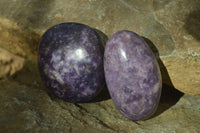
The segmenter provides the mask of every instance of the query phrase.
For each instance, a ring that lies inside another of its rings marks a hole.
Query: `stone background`
[[[0,3],[0,132],[70,132],[74,133],[82,131],[83,132],[148,132],[156,133],[154,132],[196,133],[200,132],[199,126],[200,124],[200,44],[200,0],[28,0],[24,1],[20,0],[1,0]],[[40,79],[37,67],[37,52],[40,38],[45,31],[52,26],[64,22],[77,22],[86,24],[96,29],[105,42],[113,33],[124,29],[133,31],[141,35],[150,46],[154,52],[158,60],[161,70],[164,84],[160,103],[156,114],[151,118],[145,121],[133,122],[122,116],[115,108],[106,89],[94,100],[89,103],[79,104],[71,104],[58,99],[48,94]]]

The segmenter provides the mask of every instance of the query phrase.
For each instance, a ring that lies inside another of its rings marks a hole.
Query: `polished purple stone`
[[[131,31],[127,31],[123,30],[125,31],[120,31],[113,35],[108,41],[106,45],[104,56],[104,68],[107,86],[112,99],[118,110],[124,115],[130,119],[134,120],[134,121],[146,119],[152,115],[155,111],[159,102],[161,92],[161,88],[162,84],[160,70],[158,64],[154,55],[149,47],[141,37]]]
[[[64,100],[70,102],[83,102],[88,101],[95,97],[100,91],[105,81],[104,79],[103,60],[103,46],[99,37],[97,33],[91,28],[85,25],[76,23],[63,23],[53,27],[46,31],[42,38],[40,43],[39,50],[38,64],[41,77],[45,84],[55,95]]]

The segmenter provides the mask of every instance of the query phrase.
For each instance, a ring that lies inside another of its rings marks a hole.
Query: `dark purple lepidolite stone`
[[[41,77],[45,84],[55,95],[64,100],[70,102],[84,102],[90,100],[96,96],[100,91],[104,82],[103,57],[103,46],[99,37],[97,33],[93,29],[88,26],[82,24],[74,23],[63,23],[52,27],[46,31],[42,37],[39,48],[38,64]]]
[[[161,79],[161,75],[159,67],[155,57],[153,53],[149,47],[141,37],[131,31],[127,31],[123,30],[125,31],[120,31],[115,34],[107,41],[105,49],[104,58],[104,68],[107,86],[112,99],[118,110],[124,115],[130,119],[134,120],[134,121],[146,119],[152,115],[155,111],[159,102],[161,91],[162,82]]]

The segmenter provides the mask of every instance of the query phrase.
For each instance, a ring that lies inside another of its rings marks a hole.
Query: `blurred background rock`
[[[177,133],[188,132],[198,133],[200,122],[200,84],[200,1],[196,0],[103,0],[28,0],[24,1],[20,0],[1,0],[0,3],[0,99],[0,132],[80,132],[159,132],[175,132]],[[37,66],[37,51],[41,35],[51,26],[64,22],[79,22],[90,26],[96,29],[103,34],[105,38],[109,37],[116,32],[124,29],[133,31],[144,37],[154,52],[158,59],[162,74],[164,86],[160,104],[158,110],[152,118],[148,120],[135,123],[123,117],[115,108],[106,89],[101,94],[99,97],[90,103],[80,104],[73,104],[62,101],[49,95],[48,94],[39,77]]]

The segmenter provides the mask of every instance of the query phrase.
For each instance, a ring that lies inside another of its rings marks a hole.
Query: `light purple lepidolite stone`
[[[120,112],[125,116],[135,121],[139,120],[143,120],[149,118],[155,111],[159,102],[161,91],[162,82],[161,79],[161,75],[159,67],[155,57],[153,53],[149,47],[141,37],[131,31],[127,31],[123,30],[116,33],[107,41],[105,49],[104,58],[104,68],[107,86],[112,99],[115,105]]]
[[[70,102],[84,102],[90,100],[96,96],[100,91],[105,81],[104,79],[103,60],[103,46],[99,37],[97,33],[91,28],[85,25],[76,23],[63,23],[53,27],[46,31],[41,40],[39,48],[39,54],[38,61],[39,69],[41,77],[45,84],[55,95],[64,100]]]

